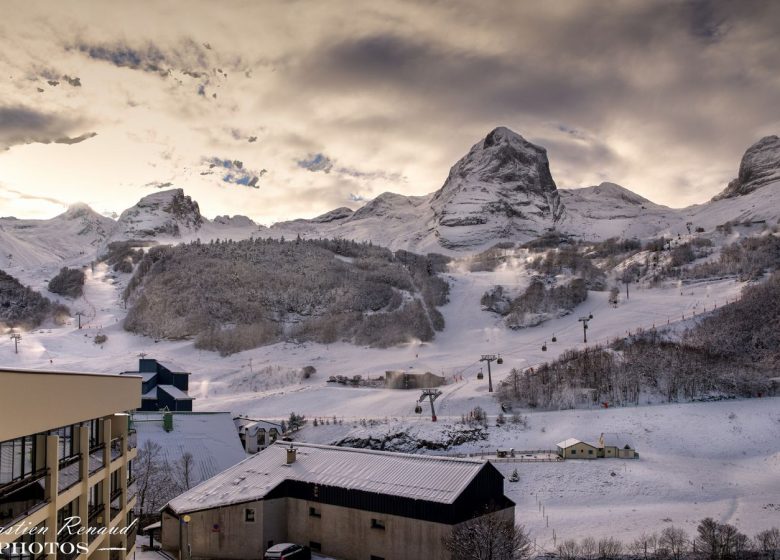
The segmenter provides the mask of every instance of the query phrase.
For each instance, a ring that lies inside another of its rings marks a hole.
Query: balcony
[[[45,478],[48,472],[45,468],[18,480],[0,486],[0,527],[8,527],[16,524],[48,503],[45,497]]]
[[[88,517],[88,527],[93,528],[98,528],[102,526],[104,521],[102,518],[104,511],[104,506],[101,504],[96,506],[90,506]],[[94,541],[99,535],[92,533],[88,533],[88,542],[90,543]]]
[[[129,478],[127,485],[127,501],[129,502],[137,495],[138,491],[138,486],[136,478]]]
[[[121,504],[121,500],[122,494],[121,489],[117,489],[111,494],[110,511],[110,520],[114,520],[116,516],[120,514],[122,509]]]
[[[79,454],[60,460],[59,464],[58,487],[58,493],[61,493],[77,484],[77,483],[81,481],[81,455]]]
[[[122,440],[121,436],[116,438],[112,439],[110,443],[111,461],[114,461],[122,455]]]
[[[89,474],[91,475],[97,472],[104,467],[104,459],[103,454],[104,446],[105,445],[101,444],[90,449],[89,458]]]

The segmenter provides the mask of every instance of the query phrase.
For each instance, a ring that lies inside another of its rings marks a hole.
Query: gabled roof
[[[158,385],[156,388],[163,391],[176,400],[194,400],[194,397],[189,396],[188,394],[176,387],[172,385]]]
[[[591,447],[597,447],[592,444],[583,441],[575,438],[569,438],[565,440],[558,443],[557,446],[564,449],[580,443],[587,445]]]
[[[452,504],[477,475],[488,464],[481,460],[437,457],[299,443],[278,442],[213,478],[193,488],[169,502],[168,506],[176,513],[190,512],[262,499],[272,490],[287,479],[427,501]],[[297,450],[297,459],[292,465],[286,465],[286,455],[290,445]]]

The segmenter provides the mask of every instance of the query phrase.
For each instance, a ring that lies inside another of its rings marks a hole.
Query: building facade
[[[141,358],[139,362],[138,371],[129,371],[119,374],[125,376],[140,376],[142,379],[140,411],[157,411],[162,410],[191,412],[194,398],[188,395],[188,387],[190,374],[171,364],[148,358]]]
[[[240,416],[233,419],[236,428],[243,447],[247,453],[256,453],[263,450],[277,441],[282,436],[282,425],[262,420],[252,419]]]
[[[140,406],[140,377],[0,369],[0,558],[11,560],[32,560],[44,557],[48,560],[120,560],[132,555],[135,549],[135,526],[132,511],[135,501],[135,485],[132,473],[132,462],[136,455],[134,435],[129,426],[129,411]]]
[[[503,476],[489,462],[363,450],[308,444],[279,442],[171,501],[163,511],[162,545],[164,549],[176,553],[181,549],[189,550],[191,559],[240,559],[261,558],[265,550],[280,542],[292,542],[309,546],[316,551],[346,560],[449,560],[450,556],[442,541],[458,525],[483,515],[494,515],[514,522],[514,503],[503,494]]]

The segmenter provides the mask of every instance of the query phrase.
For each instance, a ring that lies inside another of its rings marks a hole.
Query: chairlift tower
[[[583,323],[583,342],[587,344],[587,336],[588,322],[593,319],[593,315],[589,314],[588,316],[580,317],[578,321]]]
[[[22,337],[20,333],[11,333],[10,338],[14,341],[15,347],[15,353],[18,354],[18,344]]]
[[[485,354],[487,355],[482,355],[479,361],[487,362],[488,370],[489,392],[493,392],[492,378],[491,373],[491,362],[495,361],[499,364],[503,363],[503,359],[501,357],[494,354]]]
[[[437,389],[422,389],[422,393],[417,403],[420,403],[427,399],[429,400],[431,409],[432,421],[435,422],[437,421],[437,417],[435,412],[434,401],[443,393]]]

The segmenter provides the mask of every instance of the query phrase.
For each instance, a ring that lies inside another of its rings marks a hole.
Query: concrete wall
[[[0,370],[0,409],[4,417],[14,420],[0,422],[0,442],[55,428],[138,408],[141,403],[141,378],[129,376],[65,373],[37,371]]]
[[[185,548],[189,545],[192,558],[256,559],[261,558],[266,548],[264,533],[263,503],[259,501],[249,503],[190,513],[190,521],[186,524],[180,524],[179,519],[167,512],[162,515],[162,545],[165,550],[179,551],[179,529],[183,529],[183,541]],[[245,512],[247,508],[255,510],[255,522],[245,522]]]

